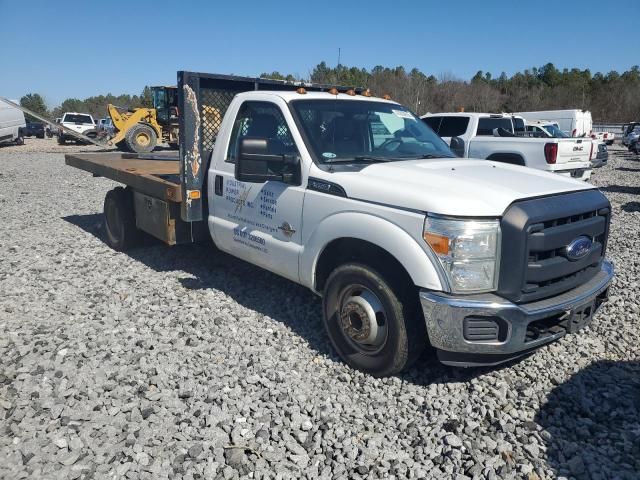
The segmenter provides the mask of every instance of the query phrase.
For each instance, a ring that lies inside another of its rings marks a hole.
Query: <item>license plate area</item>
[[[566,326],[565,326],[567,333],[574,333],[580,330],[590,323],[595,312],[595,300],[577,307],[570,311],[566,320]]]
[[[563,312],[559,312],[549,317],[531,322],[527,327],[525,338],[525,343],[540,340],[546,338],[556,338],[566,333],[575,333],[589,324],[603,303],[607,302],[608,296],[608,288],[589,301]]]
[[[584,173],[584,169],[577,169],[579,170],[575,170],[571,171],[571,177],[576,178],[580,178],[582,177]]]

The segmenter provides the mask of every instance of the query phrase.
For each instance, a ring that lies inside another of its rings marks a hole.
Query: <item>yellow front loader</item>
[[[152,87],[153,100],[154,108],[139,108],[128,110],[109,104],[107,108],[115,129],[115,136],[108,141],[109,145],[115,145],[122,150],[137,153],[150,153],[156,146],[158,141],[167,143],[174,148],[178,148],[178,129],[177,87]]]

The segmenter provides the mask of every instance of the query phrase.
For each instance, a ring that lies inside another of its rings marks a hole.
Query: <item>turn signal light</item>
[[[449,238],[445,236],[429,232],[424,232],[423,236],[424,240],[428,243],[436,254],[443,255],[449,255]]]

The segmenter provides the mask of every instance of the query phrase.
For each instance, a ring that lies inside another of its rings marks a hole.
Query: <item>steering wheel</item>
[[[395,149],[388,148],[389,146],[394,144],[398,144],[398,146],[404,143],[401,139],[395,138],[390,138],[386,140],[378,147],[377,146],[377,150],[381,150],[392,151],[396,150],[399,147],[393,148]]]

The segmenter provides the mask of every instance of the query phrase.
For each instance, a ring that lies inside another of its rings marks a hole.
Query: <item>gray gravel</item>
[[[335,356],[322,329],[320,300],[303,288],[204,246],[167,248],[154,242],[129,254],[112,252],[101,240],[101,211],[104,195],[114,184],[65,166],[60,153],[30,153],[11,146],[0,154],[0,478],[185,478],[444,478],[463,479],[640,478],[640,302],[638,291],[640,239],[640,161],[613,147],[609,165],[598,171],[593,180],[611,199],[615,213],[608,253],[618,267],[612,298],[591,326],[579,335],[569,336],[527,358],[498,369],[457,370],[441,366],[428,354],[406,375],[377,380],[345,367]]]

